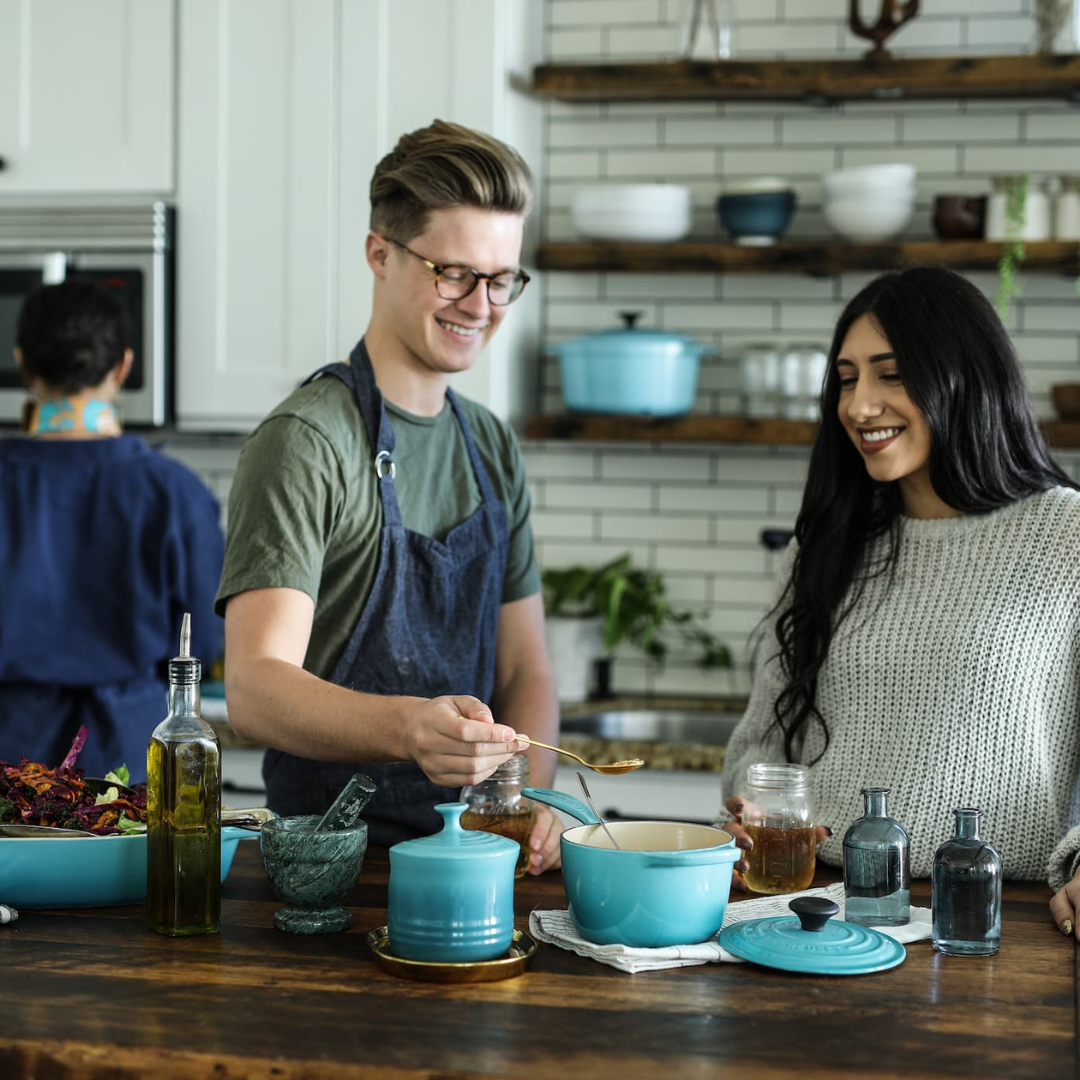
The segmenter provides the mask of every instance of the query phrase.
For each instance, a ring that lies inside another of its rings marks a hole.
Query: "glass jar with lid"
[[[742,824],[753,841],[753,847],[746,857],[750,867],[744,876],[748,887],[758,893],[777,894],[807,889],[813,880],[816,860],[816,832],[808,787],[809,768],[796,764],[760,763],[748,767]]]
[[[460,800],[468,805],[461,817],[461,826],[466,829],[487,831],[516,841],[521,846],[515,872],[516,879],[522,877],[528,868],[531,853],[529,842],[536,818],[534,803],[522,794],[522,789],[529,786],[529,762],[525,754],[516,754],[496,769],[494,773],[479,784],[463,787]]]

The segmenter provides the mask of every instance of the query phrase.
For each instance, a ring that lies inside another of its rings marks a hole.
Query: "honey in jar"
[[[753,842],[753,849],[745,856],[750,866],[745,878],[748,888],[757,893],[777,894],[804,890],[812,883],[816,859],[816,831],[812,816],[808,790],[808,769],[800,764],[753,764],[748,770],[742,822]]]
[[[515,878],[522,878],[527,871],[531,855],[528,844],[535,822],[535,805],[521,793],[529,783],[528,759],[522,754],[517,754],[505,762],[490,777],[478,784],[462,788],[461,799],[468,805],[459,822],[464,829],[483,830],[507,837],[517,842],[520,848],[515,870]]]

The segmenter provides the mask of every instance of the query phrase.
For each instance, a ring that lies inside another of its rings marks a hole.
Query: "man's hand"
[[[542,804],[536,804],[536,821],[529,840],[529,847],[532,852],[528,866],[528,873],[539,874],[547,870],[560,868],[561,864],[560,838],[564,828],[562,821],[550,808]]]
[[[445,696],[420,702],[406,714],[404,737],[408,756],[416,761],[431,781],[440,786],[458,787],[480,783],[526,744],[517,742],[515,730],[495,723],[487,706],[477,698],[466,696]]]
[[[1052,897],[1049,903],[1050,911],[1055,923],[1065,936],[1073,936],[1077,909],[1080,904],[1080,869],[1073,879],[1069,882]]]

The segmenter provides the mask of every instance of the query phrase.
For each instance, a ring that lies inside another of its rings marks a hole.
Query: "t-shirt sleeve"
[[[502,598],[503,603],[509,603],[541,592],[541,580],[536,558],[535,545],[530,519],[531,501],[526,478],[523,456],[513,431],[507,428],[507,444],[506,455],[509,468],[509,485],[507,491],[507,505],[509,536],[509,551]]]
[[[228,598],[251,589],[282,587],[301,590],[317,602],[325,552],[334,524],[341,512],[340,495],[345,489],[340,462],[327,437],[301,417],[286,414],[270,417],[255,431],[244,446],[230,492],[224,567],[214,610],[223,615]]]

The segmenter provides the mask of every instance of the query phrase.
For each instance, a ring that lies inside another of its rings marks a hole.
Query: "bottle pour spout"
[[[191,654],[190,648],[191,630],[191,618],[190,613],[185,613],[183,616],[180,634],[180,640],[179,657],[185,659],[190,658]]]

